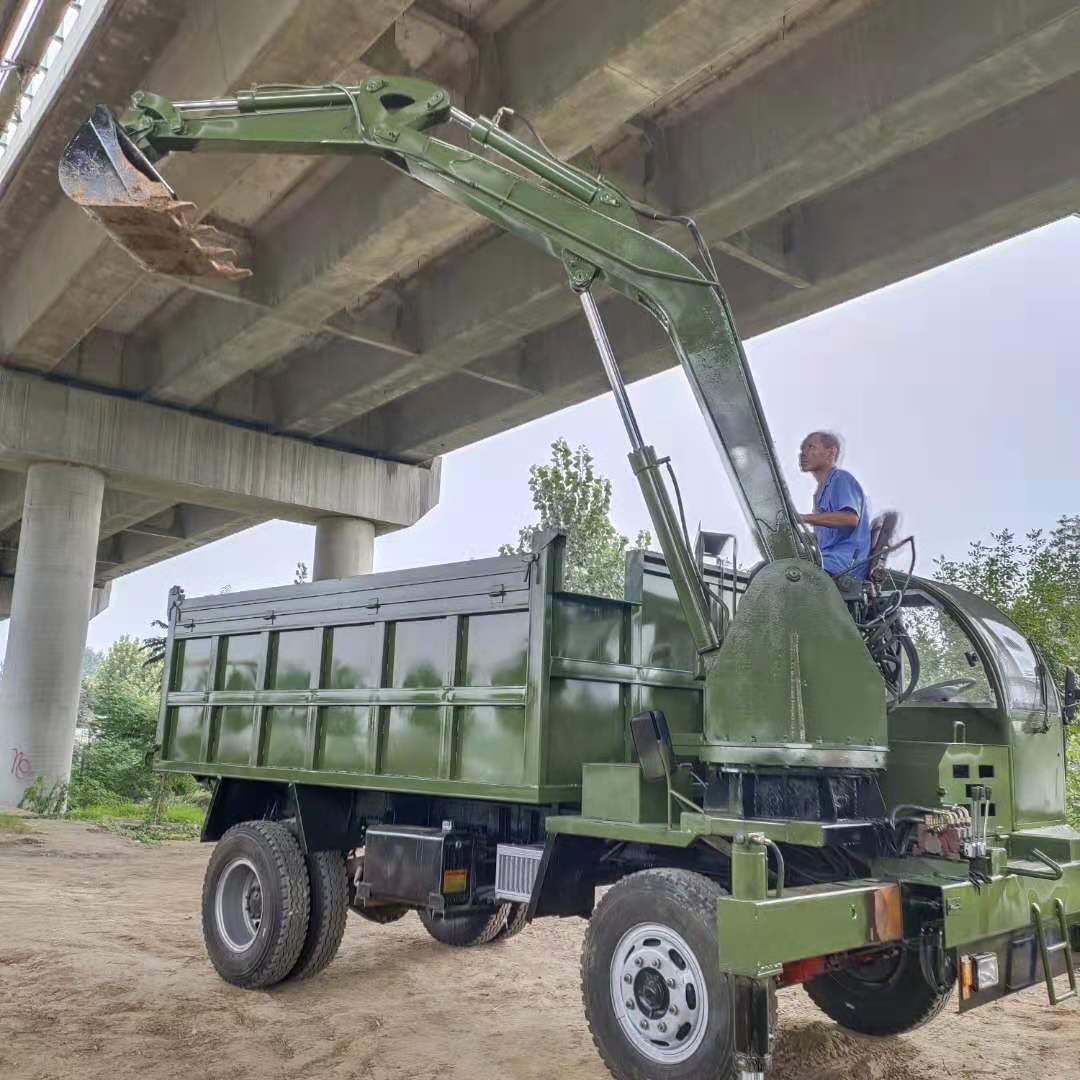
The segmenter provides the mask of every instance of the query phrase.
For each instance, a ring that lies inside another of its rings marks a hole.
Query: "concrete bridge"
[[[234,239],[254,277],[234,286],[147,275],[57,190],[58,152],[98,100],[119,106],[139,86],[179,99],[216,97],[257,82],[358,82],[373,72],[415,72],[451,86],[458,105],[485,114],[506,103],[530,118],[555,151],[606,172],[662,210],[696,216],[711,244],[743,334],[751,336],[1080,209],[1080,143],[1068,125],[1080,112],[1080,4],[1058,0],[504,0],[0,0],[2,55],[17,62],[0,87],[0,128],[19,105],[22,119],[8,127],[0,168],[0,613],[13,615],[0,712],[0,754],[23,756],[0,767],[0,801],[15,800],[31,776],[65,777],[88,614],[105,603],[115,577],[274,517],[316,524],[316,577],[370,571],[374,536],[416,522],[438,499],[440,454],[601,392],[603,378],[560,266],[372,160],[178,155],[163,167],[174,187]],[[638,378],[673,365],[661,334],[641,310],[609,295],[601,305],[627,378]]]

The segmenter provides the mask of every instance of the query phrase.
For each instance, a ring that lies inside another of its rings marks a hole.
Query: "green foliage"
[[[72,767],[70,805],[76,808],[113,799],[144,799],[153,795],[157,782],[146,758],[154,745],[160,698],[161,664],[149,661],[145,643],[126,636],[117,640],[100,658],[91,675],[84,680],[83,695],[85,707],[81,725],[88,735],[87,741],[75,751]]]
[[[564,438],[552,442],[550,463],[530,467],[529,487],[538,522],[520,530],[517,543],[501,545],[500,555],[528,554],[531,550],[534,533],[549,528],[563,528],[568,534],[564,584],[568,590],[622,599],[624,592],[624,559],[629,540],[616,530],[610,519],[612,483],[595,472],[592,455],[583,444],[572,451]],[[646,548],[652,543],[650,533],[640,532],[633,547]]]
[[[46,788],[44,776],[38,776],[24,791],[17,807],[45,817],[57,817],[64,813],[68,798],[69,790],[68,785],[57,782]]]
[[[986,598],[1004,611],[1041,650],[1061,693],[1065,666],[1080,668],[1080,516],[1066,516],[1048,533],[1034,529],[1021,541],[1009,530],[991,534],[989,544],[979,539],[971,544],[966,560],[936,559],[937,577]],[[1070,818],[1080,828],[1080,732],[1074,731],[1070,738],[1066,780]]]

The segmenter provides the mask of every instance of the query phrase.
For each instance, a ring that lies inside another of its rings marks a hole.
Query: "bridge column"
[[[82,663],[90,614],[104,485],[103,474],[87,467],[54,463],[31,464],[28,472],[11,606],[11,620],[0,697],[0,805],[17,805],[27,787],[41,776],[46,789],[68,782],[75,730]]]
[[[315,581],[347,577],[370,573],[373,569],[375,528],[373,522],[358,518],[339,516],[331,516],[318,519],[316,523],[315,550],[312,576]]]

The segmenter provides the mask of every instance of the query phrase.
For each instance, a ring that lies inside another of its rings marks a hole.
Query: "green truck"
[[[216,842],[203,890],[203,928],[210,959],[225,980],[249,988],[313,976],[335,956],[348,912],[383,923],[416,912],[429,934],[450,946],[482,946],[550,915],[589,919],[582,958],[584,1009],[600,1055],[618,1080],[763,1077],[771,1065],[776,989],[801,983],[828,1017],[867,1035],[898,1035],[934,1017],[955,994],[962,1012],[1040,982],[1054,1005],[1076,995],[1074,949],[1080,947],[1080,834],[1065,821],[1066,727],[1077,709],[1076,675],[1067,670],[1061,698],[1042,657],[1003,614],[973,595],[915,576],[885,564],[899,549],[891,518],[876,522],[868,562],[834,582],[793,508],[709,249],[689,221],[696,261],[651,235],[649,222],[666,218],[609,183],[452,106],[446,90],[418,80],[374,77],[360,86],[258,87],[232,98],[178,103],[140,92],[120,120],[99,106],[61,159],[61,186],[149,268],[169,273],[243,277],[154,168],[162,153],[201,150],[371,154],[559,258],[583,307],[631,443],[631,458],[661,551],[630,554],[623,600],[573,594],[563,587],[564,537],[539,535],[532,554],[197,599],[172,592],[157,768],[214,780],[203,839]],[[729,534],[702,533],[692,545],[666,460],[643,441],[592,294],[605,286],[646,307],[666,329],[728,470],[763,559],[749,574],[738,570]],[[434,138],[431,127],[458,123],[481,153]]]

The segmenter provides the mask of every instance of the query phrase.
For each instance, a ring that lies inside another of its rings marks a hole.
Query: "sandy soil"
[[[347,1080],[512,1078],[524,1080],[604,1080],[606,1076],[581,1015],[577,965],[584,923],[577,920],[546,920],[508,943],[461,952],[436,945],[413,916],[385,928],[351,918],[340,954],[328,970],[311,982],[267,992],[244,992],[221,982],[204,956],[197,914],[200,884],[209,849],[191,842],[146,847],[86,825],[35,821],[32,835],[0,835],[0,1077],[4,1080],[241,1080],[245,1078]],[[847,1034],[823,1018],[800,989],[781,992],[780,1063],[770,1080],[901,1080],[990,1077],[1041,1080],[1080,1078],[1080,1011],[1074,1002],[1051,1011],[1037,988],[959,1019],[951,1010],[918,1033],[900,1039],[870,1040]]]

